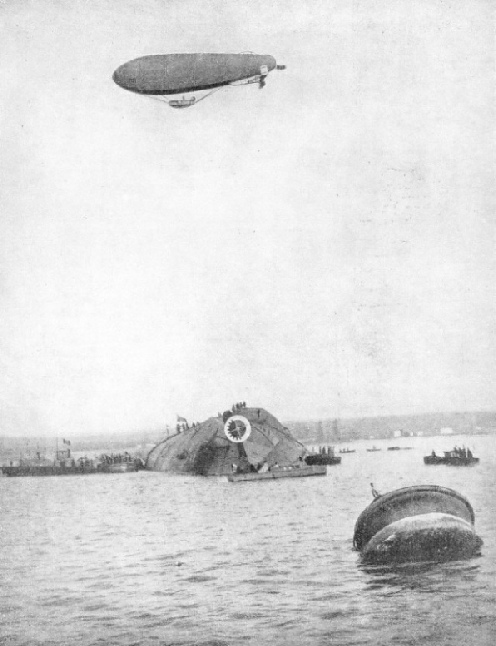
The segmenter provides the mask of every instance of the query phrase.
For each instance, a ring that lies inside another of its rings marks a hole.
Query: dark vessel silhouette
[[[480,459],[474,456],[473,455],[470,449],[460,448],[455,447],[453,450],[445,452],[443,456],[439,456],[433,450],[431,455],[423,457],[425,465],[437,465],[442,464],[450,466],[472,466],[479,463]]]

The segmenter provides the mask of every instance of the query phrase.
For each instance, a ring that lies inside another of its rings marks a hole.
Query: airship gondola
[[[167,101],[170,106],[176,108],[190,107],[214,92],[225,87],[257,83],[262,88],[269,73],[275,69],[285,69],[285,65],[277,65],[276,60],[271,55],[259,55],[251,53],[231,54],[173,54],[144,56],[127,62],[116,69],[113,75],[114,82],[122,88],[138,94],[161,98],[183,95],[182,98],[172,98]],[[208,94],[198,99],[193,97],[184,98],[186,93],[208,90]]]

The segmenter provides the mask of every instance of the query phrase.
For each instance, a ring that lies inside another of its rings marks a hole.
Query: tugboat
[[[333,447],[328,447],[324,446],[319,448],[319,452],[310,454],[305,457],[305,461],[307,465],[311,466],[318,465],[333,465],[340,464],[342,460],[342,457],[335,456]]]
[[[425,465],[433,465],[444,464],[450,466],[471,466],[479,463],[480,459],[477,457],[473,456],[472,452],[469,448],[461,447],[454,447],[454,449],[450,451],[444,452],[444,456],[438,456],[434,450],[431,455],[423,457]]]

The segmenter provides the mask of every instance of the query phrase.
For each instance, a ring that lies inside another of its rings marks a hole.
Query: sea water
[[[496,437],[410,438],[355,443],[356,453],[343,455],[341,465],[329,467],[328,476],[230,484],[227,479],[178,476],[148,472],[43,478],[0,478],[0,643],[11,646],[39,644],[179,645],[294,644],[488,645],[496,642]],[[372,501],[370,482],[381,492],[416,484],[437,484],[455,489],[468,498],[475,510],[477,531],[484,541],[481,557],[468,561],[387,569],[364,569],[351,544],[356,517]],[[475,467],[424,466],[422,455],[451,448],[453,444],[470,446],[482,461]],[[386,451],[388,444],[414,447],[403,451]],[[368,454],[365,447],[375,444],[383,450]]]

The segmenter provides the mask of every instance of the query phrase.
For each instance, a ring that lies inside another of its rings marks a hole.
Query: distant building
[[[452,435],[453,433],[453,429],[450,427],[444,427],[440,429],[440,434],[443,435]]]

